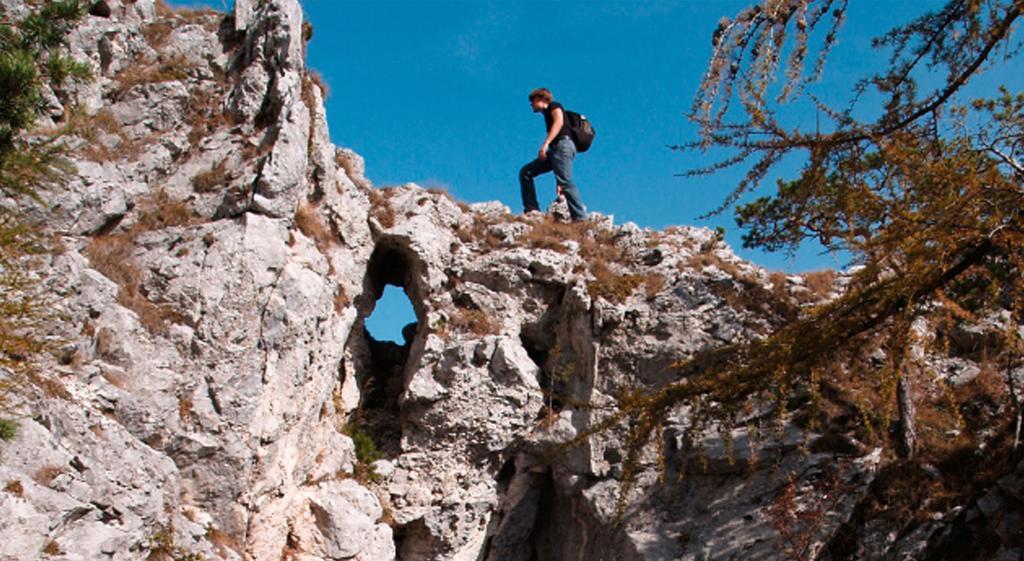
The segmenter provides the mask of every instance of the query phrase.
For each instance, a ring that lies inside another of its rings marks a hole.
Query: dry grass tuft
[[[623,303],[632,293],[638,287],[646,281],[642,275],[626,274],[618,274],[611,270],[607,262],[602,259],[596,259],[591,262],[591,272],[595,278],[587,286],[588,292],[591,298],[602,298],[613,303]]]
[[[820,300],[826,297],[832,291],[838,275],[834,270],[828,269],[816,271],[805,273],[801,275],[805,281],[807,287],[810,291],[810,295],[816,300]]]
[[[645,290],[648,300],[652,300],[658,296],[664,289],[667,283],[667,282],[664,276],[660,274],[652,272],[645,276],[644,281]]]
[[[307,202],[303,202],[297,208],[294,219],[296,227],[307,237],[313,240],[320,252],[326,254],[330,246],[334,244],[337,236],[323,223],[315,207]]]
[[[72,112],[66,126],[59,130],[78,137],[84,142],[73,150],[83,158],[95,161],[128,160],[136,159],[146,145],[157,138],[155,134],[136,140],[130,137],[116,116],[108,109],[103,109],[92,115],[79,111]],[[116,145],[111,147],[104,143],[104,134],[116,137]]]
[[[20,480],[13,479],[8,481],[5,485],[4,490],[7,493],[17,497],[22,497],[24,492],[24,487]]]
[[[127,308],[132,310],[138,315],[141,325],[150,333],[154,335],[167,336],[169,324],[182,317],[167,303],[156,304],[151,301],[135,287],[121,287],[118,296],[118,302]]]
[[[141,212],[135,225],[132,229],[133,237],[143,232],[179,226],[186,226],[195,223],[197,217],[185,202],[171,199],[164,191],[159,191],[155,196],[142,200],[138,206]]]
[[[113,371],[104,369],[101,373],[102,377],[108,382],[112,385],[120,389],[125,389],[127,385],[127,381],[120,375]]]
[[[46,544],[42,549],[42,553],[49,556],[57,556],[63,553],[59,545],[56,541],[51,539]]]
[[[184,122],[190,128],[187,138],[191,147],[196,147],[205,138],[219,128],[228,126],[232,124],[227,114],[220,107],[220,92],[200,91],[194,91],[190,98],[187,112],[184,118]]]
[[[184,80],[189,77],[189,73],[196,67],[181,55],[177,55],[168,59],[150,65],[138,64],[132,64],[115,76],[116,85],[110,93],[111,98],[115,100],[120,99],[134,87],[145,84],[158,83],[175,80]]]
[[[40,468],[34,473],[32,477],[35,482],[45,487],[50,487],[53,483],[55,479],[64,473],[64,469],[58,466],[53,465],[49,465]]]
[[[166,19],[161,19],[152,22],[144,26],[141,31],[144,38],[149,45],[159,52],[165,47],[175,27],[173,21]]]
[[[271,153],[273,149],[273,143],[262,141],[260,143],[256,144],[249,142],[246,143],[241,150],[242,159],[245,161],[250,161],[265,157]]]
[[[393,227],[395,223],[395,213],[387,199],[387,195],[379,189],[369,189],[368,194],[371,205],[371,214],[380,224],[383,228],[387,229]]]
[[[501,324],[495,319],[481,310],[475,309],[458,308],[447,323],[447,328],[462,332],[467,332],[478,336],[493,335],[500,333]]]
[[[482,243],[484,247],[494,249],[503,246],[503,241],[491,232],[491,229],[497,222],[474,215],[472,225],[468,226],[460,226],[455,232],[456,236],[465,244],[470,244],[476,242]]]
[[[212,527],[208,527],[206,533],[207,539],[214,545],[221,557],[227,558],[232,557],[231,553],[233,552],[237,555],[244,554],[244,547],[238,539],[226,532]]]
[[[192,420],[194,404],[190,397],[185,396],[179,397],[179,404],[178,411],[180,420],[184,422]]]
[[[137,285],[141,281],[141,275],[134,264],[134,238],[123,235],[108,235],[93,238],[85,251],[92,267],[117,284],[123,286]]]
[[[302,101],[309,111],[311,118],[315,113],[315,105],[316,101],[313,92],[317,85],[314,81],[310,72],[306,72],[303,76],[302,79],[300,95]]]
[[[687,261],[687,265],[696,268],[703,269],[710,266],[714,267],[731,277],[736,278],[740,278],[745,276],[734,262],[725,260],[709,250],[692,255]]]
[[[155,12],[158,18],[172,18],[175,14],[175,10],[164,0],[156,0],[155,5]]]
[[[340,284],[337,288],[337,292],[334,298],[334,307],[337,313],[341,313],[351,304],[351,300],[344,288]]]
[[[232,177],[227,173],[226,160],[221,160],[217,165],[206,171],[198,174],[192,178],[192,185],[195,192],[200,193],[208,193],[216,191],[218,187],[222,187],[229,183]]]
[[[365,190],[372,190],[372,184],[364,177],[362,172],[356,169],[356,161],[353,157],[340,150],[335,151],[335,162],[337,166],[343,170],[348,178],[358,187]]]
[[[557,222],[546,216],[544,220],[534,223],[532,228],[524,235],[520,242],[534,249],[549,249],[564,254],[567,250],[563,242],[568,239],[578,239],[578,228],[574,225]]]
[[[27,375],[30,382],[34,387],[41,389],[46,396],[57,399],[62,399],[68,401],[72,401],[72,396],[63,382],[51,376],[45,375],[38,372],[29,372]]]
[[[322,99],[327,99],[330,92],[330,89],[323,75],[317,71],[313,70],[306,73],[309,79],[320,91]]]
[[[162,191],[155,196],[138,204],[140,211],[136,222],[127,232],[98,236],[92,239],[85,251],[92,267],[119,285],[118,302],[137,313],[143,326],[153,335],[165,335],[169,321],[181,320],[179,315],[167,304],[154,304],[141,291],[143,276],[134,257],[135,241],[142,232],[193,224],[197,218],[184,202],[172,200]]]
[[[191,24],[199,24],[212,18],[210,22],[211,26],[207,28],[210,31],[216,31],[219,26],[219,21],[224,15],[213,8],[201,7],[183,7],[175,10],[175,14],[177,18]],[[217,28],[212,26],[217,24]]]

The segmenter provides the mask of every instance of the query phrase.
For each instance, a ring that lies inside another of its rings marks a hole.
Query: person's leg
[[[537,201],[534,177],[552,170],[550,157],[545,160],[536,159],[525,165],[521,169],[519,173],[519,178],[524,209],[524,213],[535,210],[540,211],[539,203]]]
[[[586,220],[588,214],[585,206],[581,200],[579,192],[572,178],[572,166],[576,151],[575,146],[571,140],[561,140],[549,156],[556,179],[556,181],[565,197],[573,221]]]

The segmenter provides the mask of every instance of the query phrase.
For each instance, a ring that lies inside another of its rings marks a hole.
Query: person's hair
[[[537,88],[530,92],[529,97],[529,101],[533,102],[536,99],[540,99],[545,101],[549,103],[553,101],[553,95],[549,89],[545,88]]]

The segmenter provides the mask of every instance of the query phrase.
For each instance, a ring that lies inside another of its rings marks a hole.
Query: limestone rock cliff
[[[237,0],[232,14],[170,10],[152,0],[108,0],[111,17],[89,17],[70,37],[73,54],[92,64],[97,78],[72,92],[83,110],[75,114],[52,95],[53,121],[80,120],[73,151],[78,172],[49,208],[36,208],[61,236],[65,250],[51,259],[49,282],[62,318],[54,335],[63,345],[36,394],[27,398],[17,440],[3,446],[0,464],[0,559],[242,559],[458,561],[775,559],[780,554],[769,507],[792,473],[798,500],[810,501],[815,488],[842,482],[843,499],[829,504],[808,551],[817,556],[850,521],[885,457],[847,435],[819,435],[792,421],[757,435],[752,428],[773,413],[756,410],[730,427],[706,427],[701,455],[684,448],[682,429],[666,425],[662,444],[647,451],[621,519],[616,508],[623,467],[622,435],[613,429],[569,450],[559,446],[614,410],[620,392],[669,382],[674,363],[700,350],[764,335],[803,305],[826,298],[843,284],[769,273],[739,259],[707,229],[678,228],[657,232],[598,218],[582,226],[518,217],[498,203],[468,205],[414,184],[376,190],[364,175],[361,157],[329,141],[321,90],[304,67],[306,29],[298,0]],[[404,345],[375,342],[362,325],[388,284],[403,287],[417,313]],[[945,529],[943,520],[921,525],[911,537],[860,528],[857,559],[913,559]],[[1020,500],[1021,479],[1010,476],[989,502]],[[999,526],[999,507],[969,506],[988,524]],[[27,8],[15,0],[0,3],[8,18]],[[368,436],[375,441],[380,458],[365,451]]]

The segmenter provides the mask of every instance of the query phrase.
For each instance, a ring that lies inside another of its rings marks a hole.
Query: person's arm
[[[546,159],[546,152],[551,143],[558,134],[562,128],[564,123],[564,116],[561,108],[555,108],[552,112],[552,126],[546,137],[544,142],[540,148],[538,157],[541,159]]]

